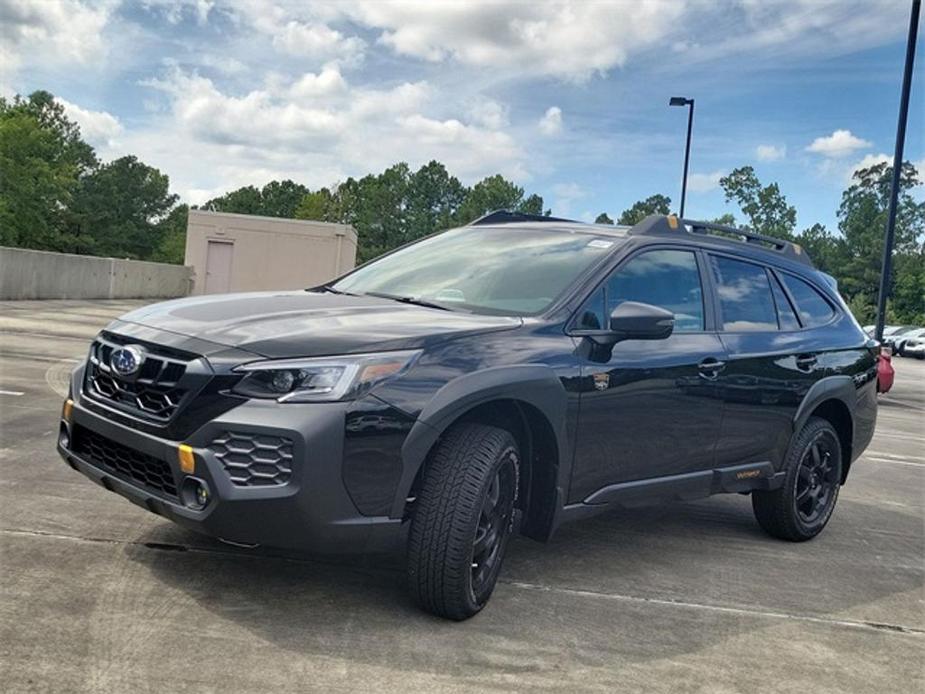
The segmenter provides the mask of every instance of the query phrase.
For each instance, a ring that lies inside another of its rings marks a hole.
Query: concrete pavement
[[[878,431],[872,446],[853,470],[828,529],[814,541],[797,545],[769,539],[755,525],[748,499],[736,495],[620,512],[564,527],[548,545],[516,539],[492,602],[480,616],[458,625],[421,614],[405,597],[401,557],[318,558],[234,549],[180,529],[106,491],[69,469],[54,452],[58,415],[68,370],[85,355],[89,338],[108,320],[141,302],[115,301],[0,302],[0,680],[3,691],[72,692],[511,691],[697,691],[858,692],[921,691],[925,685],[925,362],[898,358],[895,390],[882,398]]]

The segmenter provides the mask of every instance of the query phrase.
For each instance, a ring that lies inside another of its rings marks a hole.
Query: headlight
[[[333,357],[259,361],[238,366],[233,370],[247,374],[232,389],[232,393],[253,398],[275,399],[280,402],[311,402],[353,399],[370,390],[373,386],[399,374],[408,368],[420,353],[418,350]]]

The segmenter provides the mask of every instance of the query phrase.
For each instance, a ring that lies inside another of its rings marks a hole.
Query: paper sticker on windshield
[[[588,243],[588,247],[595,248],[605,249],[610,248],[614,242],[601,239],[594,239]]]

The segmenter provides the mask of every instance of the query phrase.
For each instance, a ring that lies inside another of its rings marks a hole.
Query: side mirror
[[[652,340],[665,339],[672,334],[674,326],[674,314],[668,310],[648,304],[630,301],[625,301],[618,305],[610,315],[610,329],[617,341],[632,339]]]

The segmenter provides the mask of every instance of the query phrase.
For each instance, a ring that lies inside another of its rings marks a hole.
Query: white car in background
[[[915,357],[919,359],[925,359],[925,336],[908,339],[903,346],[903,355],[907,357]]]
[[[925,328],[915,328],[908,331],[896,333],[889,338],[884,340],[888,344],[892,346],[893,353],[901,356],[905,356],[905,349],[910,340],[925,338]]]

